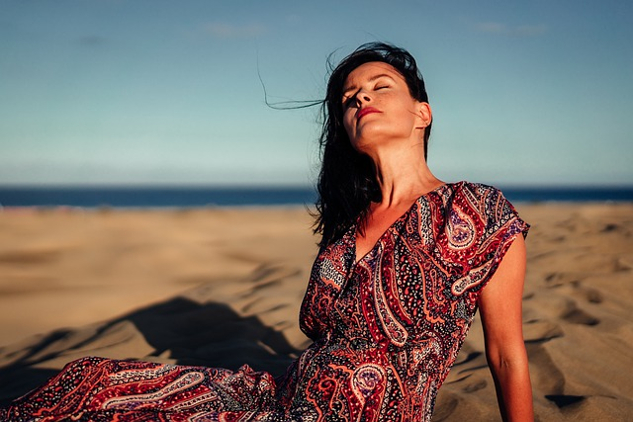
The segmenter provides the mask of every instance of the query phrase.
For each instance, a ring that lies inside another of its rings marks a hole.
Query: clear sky
[[[440,1],[220,0],[175,1],[153,0],[0,0],[0,184],[312,184],[317,171],[319,108],[278,112],[266,106],[258,72],[272,101],[321,99],[324,93],[328,54],[339,60],[363,42],[382,40],[404,47],[416,57],[424,75],[435,116],[428,163],[437,176],[446,181],[468,180],[503,185],[598,184],[633,184],[633,3],[629,0]]]

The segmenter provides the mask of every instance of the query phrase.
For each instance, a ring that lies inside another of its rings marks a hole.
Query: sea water
[[[86,187],[68,186],[62,187],[26,186],[0,186],[0,206],[10,207],[19,206],[33,206],[48,207],[55,206],[133,208],[153,208],[172,207],[183,208],[217,206],[306,206],[313,205],[317,196],[315,190],[310,187],[202,187],[182,186],[178,187],[142,186],[100,186]],[[633,186],[627,187],[504,187],[500,186],[506,197],[512,202],[543,202],[556,201],[579,202],[614,201],[633,201]]]

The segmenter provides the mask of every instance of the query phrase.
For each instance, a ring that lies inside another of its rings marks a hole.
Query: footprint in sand
[[[591,303],[598,304],[603,302],[604,298],[603,294],[596,289],[583,286],[577,274],[562,272],[554,272],[546,275],[545,278],[549,288],[557,288],[568,285],[571,286],[575,293],[579,294],[582,298]],[[566,308],[563,317],[566,321],[589,325],[599,324],[599,320],[587,314],[583,311],[569,308],[576,308],[575,303],[570,303]]]
[[[560,409],[579,403],[585,400],[587,396],[564,394],[566,382],[565,374],[560,370],[543,344],[547,339],[548,331],[544,330],[544,335],[541,341],[526,342],[526,348],[529,359],[532,383],[535,391],[545,392],[544,398],[556,405]]]
[[[438,401],[436,404],[435,411],[433,415],[433,422],[447,421],[452,417],[459,404],[460,400],[458,395],[448,391],[444,390],[440,396],[438,396]]]
[[[571,273],[565,272],[552,272],[554,273],[549,273],[544,277],[548,288],[554,288],[562,286],[568,284],[578,283],[579,279],[578,274]]]
[[[534,391],[544,392],[548,395],[563,395],[566,381],[565,376],[552,359],[549,353],[541,343],[526,343],[526,348],[530,364],[531,380],[533,385]]]
[[[462,390],[463,392],[468,393],[473,393],[480,390],[485,388],[487,386],[487,382],[485,379],[481,378],[482,379],[477,379],[473,380],[466,385]]]
[[[537,344],[543,343],[558,337],[563,337],[564,334],[560,326],[549,321],[537,320],[532,320],[524,323],[524,339],[526,344],[532,343]]]
[[[565,304],[565,308],[561,314],[561,318],[569,323],[585,325],[591,326],[599,324],[600,320],[588,314],[582,310],[577,307],[576,302],[572,300],[568,300]]]
[[[600,231],[600,232],[605,233],[616,231],[620,229],[620,226],[616,224],[611,223],[607,223],[609,224],[604,225]]]
[[[586,396],[578,395],[572,395],[557,394],[553,395],[545,395],[545,398],[554,403],[557,407],[561,409],[568,406],[581,402],[586,399]]]
[[[633,267],[633,260],[629,259],[625,257],[619,257],[621,258],[616,258],[614,261],[614,270],[617,272],[623,272],[630,271]]]
[[[576,283],[574,286],[576,290],[580,295],[581,298],[585,299],[588,303],[598,304],[603,302],[604,298],[603,294],[598,290],[593,288],[587,287],[582,286],[581,283]]]
[[[528,292],[523,295],[522,300],[525,301],[533,299],[535,297],[535,293],[533,292]]]

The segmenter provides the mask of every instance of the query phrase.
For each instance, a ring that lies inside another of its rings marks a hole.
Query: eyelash
[[[343,104],[344,107],[349,107],[349,106],[351,102],[355,97],[355,95],[352,96],[346,99],[344,99]],[[390,87],[387,85],[381,85],[374,87],[374,91],[375,91],[388,88]]]

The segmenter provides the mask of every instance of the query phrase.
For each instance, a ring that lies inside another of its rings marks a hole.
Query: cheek
[[[343,116],[343,126],[350,139],[352,138],[353,130],[353,113],[349,112],[345,112]]]

